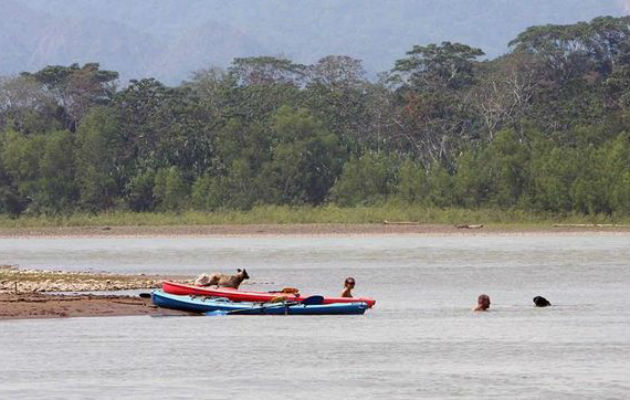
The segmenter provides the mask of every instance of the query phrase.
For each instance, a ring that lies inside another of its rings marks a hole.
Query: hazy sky
[[[2,34],[0,38],[0,75],[12,74],[25,70],[35,70],[49,64],[100,62],[103,67],[120,71],[123,79],[154,76],[168,83],[177,83],[188,76],[191,71],[215,65],[226,67],[234,57],[265,55],[281,55],[301,63],[311,63],[328,54],[342,54],[361,59],[370,74],[390,69],[396,60],[414,45],[448,40],[461,42],[482,48],[491,58],[507,51],[507,42],[529,26],[549,23],[560,24],[572,23],[602,15],[625,16],[630,10],[630,0],[385,0],[236,0],[0,0],[0,27]]]

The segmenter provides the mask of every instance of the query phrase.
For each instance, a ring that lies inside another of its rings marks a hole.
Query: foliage
[[[484,224],[484,227],[521,230],[531,228],[554,231],[553,224],[559,223],[580,224],[618,224],[627,227],[630,221],[627,216],[614,218],[601,214],[592,215],[576,214],[563,215],[559,214],[518,210],[502,210],[494,208],[468,209],[427,207],[389,202],[378,206],[341,207],[334,205],[328,205],[320,207],[302,206],[298,207],[266,205],[254,207],[248,210],[220,209],[213,211],[155,212],[111,211],[94,214],[80,212],[69,215],[25,215],[18,219],[0,215],[0,228],[80,227],[127,226],[147,227],[149,233],[154,226],[161,226],[247,224],[304,224],[327,223],[352,224],[381,224],[385,221],[415,221],[419,223],[448,224]]]
[[[120,169],[117,164],[120,152],[125,151],[119,135],[120,124],[118,117],[114,111],[106,108],[95,108],[86,116],[77,133],[77,146],[76,153],[77,171],[76,178],[80,193],[80,203],[87,209],[95,211],[112,207],[118,194],[122,188],[121,181],[125,177],[119,176]]]
[[[0,213],[14,218],[91,213],[148,212],[184,215],[188,212],[218,212],[226,218],[265,218],[264,211],[286,210],[281,206],[300,208],[298,220],[335,221],[342,220],[371,221],[370,211],[381,217],[423,220],[421,212],[387,214],[374,211],[393,203],[435,214],[439,208],[453,210],[448,218],[466,214],[463,210],[499,210],[517,217],[519,212],[558,216],[587,215],[610,220],[628,217],[630,210],[630,17],[600,17],[586,23],[529,27],[511,42],[511,52],[492,60],[480,60],[483,50],[452,41],[413,47],[375,82],[367,79],[360,60],[342,55],[329,55],[308,66],[279,57],[236,58],[227,70],[211,68],[193,73],[190,81],[171,88],[152,78],[133,80],[123,89],[117,89],[117,72],[103,70],[95,63],[52,66],[0,80]],[[286,211],[280,211],[273,218],[295,221]],[[357,207],[356,214],[338,207]]]
[[[156,173],[154,179],[153,194],[156,204],[156,208],[161,211],[175,211],[187,208],[189,200],[188,186],[184,179],[182,174],[176,166],[160,169]]]
[[[398,196],[403,200],[409,203],[423,204],[428,203],[427,199],[430,191],[429,181],[425,169],[420,165],[410,159],[406,159],[401,165],[399,173],[399,183],[397,189]]]
[[[374,204],[383,202],[389,194],[394,193],[396,173],[397,160],[393,158],[373,153],[369,153],[359,158],[351,158],[345,165],[342,173],[338,181],[332,189],[332,195],[335,202],[342,206],[352,206]]]

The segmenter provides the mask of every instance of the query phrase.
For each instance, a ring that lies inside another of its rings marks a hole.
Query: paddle
[[[270,307],[277,307],[283,305],[287,307],[290,307],[298,305],[312,306],[313,305],[319,305],[323,304],[324,297],[320,295],[313,295],[306,298],[299,302],[285,303],[275,303],[265,306],[261,306],[257,308],[250,308],[246,309],[229,311],[223,310],[218,310],[206,312],[205,311],[204,315],[209,316],[221,316],[230,315],[254,311],[262,311]]]

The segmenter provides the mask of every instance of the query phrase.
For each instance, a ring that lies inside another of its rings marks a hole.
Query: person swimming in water
[[[347,277],[344,283],[344,288],[340,296],[343,297],[353,297],[351,291],[354,289],[355,285],[355,281],[353,277]]]
[[[487,311],[489,308],[491,303],[490,298],[489,296],[485,294],[480,294],[477,301],[477,305],[473,310],[474,312],[478,312]]]

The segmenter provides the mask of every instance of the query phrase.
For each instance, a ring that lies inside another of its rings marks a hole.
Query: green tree
[[[294,110],[287,106],[283,106],[274,115],[272,125],[274,143],[271,160],[266,166],[267,172],[262,174],[265,181],[277,190],[276,201],[282,204],[300,204],[305,203],[318,204],[324,201],[336,178],[340,173],[344,155],[336,136],[326,131],[307,109],[300,109]]]
[[[40,199],[42,206],[55,212],[67,211],[73,209],[78,199],[79,194],[75,178],[76,169],[74,155],[72,151],[74,147],[74,137],[68,130],[62,130],[46,135],[45,140],[43,155],[40,161],[40,180],[42,188],[42,194],[44,198]]]
[[[262,56],[258,57],[236,58],[233,61],[229,71],[241,85],[248,86],[252,85],[287,84],[298,84],[305,74],[305,66],[296,64],[289,60],[284,58],[278,58],[267,56]]]
[[[397,161],[393,158],[380,154],[368,153],[359,158],[352,157],[344,166],[343,172],[332,189],[332,196],[335,202],[343,206],[350,206],[374,204],[383,201],[395,190],[396,178]]]
[[[39,161],[42,155],[42,141],[43,137],[39,136],[31,138],[27,138],[12,130],[3,132],[0,159],[2,162],[2,172],[4,184],[0,193],[4,209],[12,215],[18,215],[27,209],[27,206],[34,201],[33,196],[37,196],[34,183],[38,177],[39,171]]]
[[[191,192],[191,202],[194,209],[201,210],[214,210],[220,207],[224,201],[221,195],[218,183],[219,180],[206,173],[198,178],[193,184]]]
[[[222,195],[221,205],[230,208],[248,210],[256,203],[259,198],[259,191],[255,180],[255,176],[247,160],[242,158],[237,158],[231,164],[227,176],[219,178],[217,186],[218,190]]]
[[[424,46],[415,45],[407,54],[407,58],[397,60],[393,70],[394,74],[392,78],[395,82],[399,82],[412,89],[427,92],[441,91],[445,89],[452,89],[456,90],[472,84],[474,76],[473,65],[475,59],[486,54],[480,49],[459,43],[452,43],[447,41],[440,44],[442,45],[431,44]]]
[[[612,211],[625,216],[630,215],[630,168],[627,167],[630,165],[630,135],[626,132],[622,132],[604,147],[601,156],[605,163],[605,167],[606,171],[605,176],[608,180],[607,191],[608,202]]]
[[[80,201],[83,207],[92,211],[96,211],[113,207],[117,198],[121,197],[123,188],[125,184],[124,164],[120,161],[125,151],[124,142],[120,135],[120,120],[118,114],[113,110],[106,108],[94,108],[83,120],[77,132],[77,148],[76,152],[77,166],[77,179],[80,195]]]
[[[594,214],[601,213],[610,215],[616,212],[622,215],[628,215],[629,209],[630,190],[628,184],[630,177],[628,166],[630,162],[630,155],[628,134],[624,132],[617,137],[598,148],[590,147],[580,151],[580,161],[583,166],[571,188],[575,199],[575,208],[584,213]]]
[[[390,80],[397,88],[399,108],[394,118],[397,129],[390,133],[392,140],[399,143],[399,147],[403,152],[414,154],[426,165],[440,160],[449,170],[453,167],[451,154],[459,148],[462,141],[467,136],[475,118],[474,109],[465,99],[463,91],[468,89],[475,81],[474,59],[484,54],[482,50],[458,43],[444,42],[440,45],[416,46],[407,53],[408,57],[398,60],[390,76]]]
[[[153,194],[158,210],[179,211],[187,207],[189,203],[189,187],[182,174],[177,167],[173,167],[160,169],[156,172],[154,181]]]
[[[48,66],[33,74],[26,72],[22,73],[23,77],[32,77],[43,85],[45,90],[53,95],[63,114],[64,127],[74,132],[78,123],[93,105],[107,105],[114,96],[116,88],[115,83],[118,77],[118,73],[114,71],[101,70],[98,63],[87,63],[81,67],[76,63],[67,67],[58,65],[54,66]]]
[[[432,204],[438,207],[450,207],[454,206],[454,196],[453,179],[445,168],[439,163],[439,162],[435,162],[429,167],[428,180],[430,190],[429,195],[429,199]]]
[[[495,199],[495,183],[491,164],[495,160],[488,160],[484,151],[478,150],[470,150],[463,153],[457,160],[457,171],[452,180],[454,196],[458,205],[472,208],[487,204]]]
[[[574,148],[553,146],[550,142],[546,141],[535,146],[529,168],[527,196],[527,204],[534,209],[557,212],[570,212],[573,208],[573,197],[571,188],[577,177],[580,166],[579,154]]]
[[[72,152],[73,146],[73,139],[69,131],[58,131],[47,134],[32,135],[27,137],[13,131],[9,131],[4,133],[2,149],[2,160],[4,170],[15,184],[17,191],[5,191],[5,195],[12,204],[20,204],[19,198],[28,199],[29,209],[33,212],[56,212],[72,210],[77,198],[77,191],[74,177],[75,171],[74,160]],[[9,208],[14,209],[14,205]]]
[[[518,135],[512,130],[503,130],[498,132],[494,140],[481,149],[466,153],[460,157],[456,173],[453,178],[453,183],[457,201],[461,206],[474,207],[486,204],[504,207],[513,207],[517,205],[526,189],[528,172],[529,152],[528,148],[518,139]]]
[[[25,137],[12,130],[8,130],[3,133],[2,158],[4,169],[16,182],[24,182],[37,179],[39,176],[39,162],[43,156],[44,146],[44,136],[38,135],[31,137]]]
[[[620,77],[627,71],[630,36],[630,16],[617,18],[609,17],[597,17],[589,23],[583,22],[567,25],[548,25],[531,27],[518,35],[510,44],[514,49],[514,53],[527,53],[535,56],[543,65],[538,74],[540,83],[533,100],[532,109],[534,114],[532,120],[546,131],[566,131],[577,125],[591,125],[607,118],[611,107],[616,108],[623,106],[623,90],[625,79]]]
[[[399,196],[405,201],[411,203],[424,203],[428,196],[430,188],[425,168],[421,165],[407,158],[401,165],[399,173],[399,182],[397,190]]]
[[[155,207],[154,185],[155,179],[155,173],[149,170],[149,171],[142,172],[130,179],[125,188],[125,199],[129,208],[134,211],[140,212],[147,211],[153,211]]]
[[[0,78],[0,129],[9,128],[25,134],[33,134],[62,129],[62,125],[57,118],[57,105],[53,96],[43,88],[41,83],[32,77],[19,76],[14,78]]]
[[[518,138],[517,134],[512,130],[505,130],[498,133],[494,141],[489,145],[485,154],[486,162],[490,163],[490,171],[495,187],[494,199],[499,205],[504,207],[515,206],[518,202],[525,189],[529,156],[529,152],[527,148]]]
[[[370,130],[372,126],[372,117],[369,112],[367,97],[373,94],[360,60],[345,56],[335,56],[331,55],[321,59],[315,64],[309,67],[309,81],[304,92],[304,101],[311,112],[330,131],[336,134],[346,146],[356,155],[360,155],[363,147],[370,138]]]

